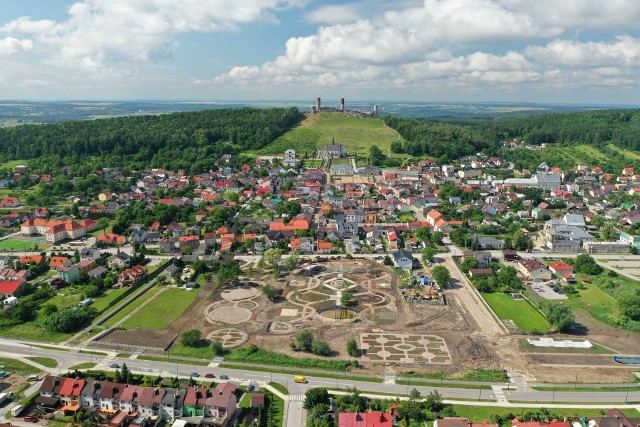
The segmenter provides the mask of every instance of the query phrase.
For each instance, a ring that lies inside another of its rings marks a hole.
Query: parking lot
[[[569,298],[564,294],[559,293],[552,289],[553,288],[549,285],[554,282],[539,282],[531,283],[530,285],[533,291],[541,297],[548,300],[561,300]]]

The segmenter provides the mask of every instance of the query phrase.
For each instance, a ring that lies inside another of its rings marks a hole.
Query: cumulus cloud
[[[306,15],[307,20],[312,23],[327,24],[341,24],[356,21],[362,18],[362,16],[355,5],[328,5],[319,8],[311,12]]]
[[[540,62],[591,68],[606,66],[640,66],[640,40],[629,36],[619,36],[612,42],[581,42],[569,40],[556,40],[544,46],[531,46],[525,49],[526,54]]]
[[[286,42],[284,54],[261,65],[236,66],[214,79],[214,83],[247,85],[251,82],[296,82],[300,84],[359,84],[363,82],[396,86],[414,87],[442,79],[455,84],[475,83],[515,85],[525,83],[561,84],[567,79],[575,78],[576,71],[566,67],[596,68],[609,74],[601,78],[603,82],[623,84],[629,80],[617,77],[629,74],[620,67],[634,67],[638,64],[640,48],[637,38],[622,35],[611,42],[580,42],[571,39],[579,29],[632,29],[640,26],[640,5],[634,0],[538,0],[534,2],[522,0],[425,0],[422,4],[395,11],[384,11],[375,16],[320,27],[315,34],[304,37],[292,37]],[[493,53],[506,43],[522,45],[521,50],[499,54]],[[599,84],[595,79],[589,78],[595,84]]]
[[[8,37],[0,39],[0,55],[10,55],[18,53],[25,52],[29,51],[33,49],[33,44],[32,40],[28,39],[19,39],[12,37]]]
[[[39,20],[23,17],[7,23],[0,28],[0,32],[12,34],[29,34],[38,42],[53,50],[53,63],[95,71],[106,68],[120,67],[128,63],[160,61],[171,57],[173,46],[172,35],[191,32],[235,31],[242,24],[258,21],[276,21],[274,12],[280,9],[303,5],[306,0],[176,0],[83,0],[72,4],[68,10],[69,18],[65,21]]]

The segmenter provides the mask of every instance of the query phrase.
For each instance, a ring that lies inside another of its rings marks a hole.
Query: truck
[[[7,393],[0,393],[0,405],[2,405],[8,398],[8,397]]]
[[[39,380],[39,376],[36,374],[32,374],[34,375],[30,375],[27,377],[27,381],[37,381]]]
[[[295,376],[294,379],[295,382],[298,383],[306,383],[308,382],[304,376]]]
[[[20,415],[23,411],[25,407],[22,405],[17,405],[11,409],[12,416],[14,416],[15,417]]]

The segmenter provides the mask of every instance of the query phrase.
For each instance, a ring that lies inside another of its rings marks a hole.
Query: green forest
[[[561,152],[550,153],[546,156],[543,151],[537,152],[510,153],[517,166],[530,168],[540,163],[542,158],[548,157],[554,165],[569,167],[575,165],[576,161],[599,163],[605,169],[615,169],[625,164],[633,165],[639,163],[640,157],[636,159],[632,152],[640,150],[640,110],[604,110],[597,111],[562,114],[552,114],[487,121],[479,124],[455,124],[399,118],[389,116],[385,117],[385,123],[399,132],[407,140],[404,144],[397,142],[392,145],[392,151],[417,156],[426,155],[437,159],[442,164],[462,156],[474,154],[481,150],[490,155],[499,155],[503,142],[515,138],[530,145],[553,144],[565,147],[580,146],[593,146],[604,155],[563,156]]]
[[[74,121],[55,124],[31,125],[0,129],[0,161],[28,160],[32,170],[53,173],[62,166],[86,164],[105,166],[123,166],[131,171],[152,167],[183,169],[192,175],[212,168],[212,162],[225,153],[235,154],[262,149],[299,124],[304,116],[295,108],[281,108],[263,109],[239,108],[147,116],[136,116],[86,121]],[[601,166],[604,170],[613,171],[622,166],[640,166],[640,157],[636,153],[640,148],[640,110],[603,110],[565,114],[551,114],[468,123],[449,123],[385,116],[385,124],[399,132],[406,141],[397,140],[391,144],[391,151],[417,157],[428,156],[444,163],[482,151],[488,155],[500,155],[504,141],[514,138],[531,145],[550,144],[548,149],[533,152],[525,149],[507,151],[507,159],[514,162],[517,168],[530,168],[545,160],[552,166],[570,167],[580,162]]]
[[[91,158],[98,158],[106,166],[124,166],[130,169],[157,167],[176,169],[183,168],[191,173],[198,173],[211,168],[211,162],[226,153],[233,154],[265,146],[297,124],[303,117],[296,108],[282,108],[262,109],[240,108],[168,114],[153,116],[136,116],[86,121],[73,121],[55,124],[31,125],[0,129],[0,160],[29,159],[40,159],[40,164],[31,164],[42,171],[51,172],[62,166],[77,164]]]

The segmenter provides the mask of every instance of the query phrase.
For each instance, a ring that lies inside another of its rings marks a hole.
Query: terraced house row
[[[236,411],[237,399],[236,394],[237,386],[230,383],[220,383],[214,388],[195,386],[180,388],[147,387],[96,380],[87,380],[46,375],[40,388],[40,394],[36,401],[38,411],[45,415],[60,411],[66,414],[75,413],[84,408],[94,409],[103,417],[109,419],[109,424],[114,426],[155,424],[158,420],[173,421],[180,419],[191,425],[206,425],[225,426]]]

